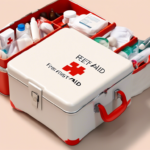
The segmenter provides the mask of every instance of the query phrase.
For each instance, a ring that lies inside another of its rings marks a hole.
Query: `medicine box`
[[[68,29],[68,26],[64,26],[62,20],[64,15],[62,15],[49,23],[53,23],[55,30],[42,39],[38,42],[31,45],[7,59],[0,59],[0,93],[6,95],[10,95],[11,104],[13,108],[23,111],[27,113],[47,126],[51,129],[65,142],[70,145],[75,145],[79,143],[83,137],[103,122],[111,121],[120,116],[120,114],[124,112],[131,102],[131,97],[139,94],[149,87],[150,87],[150,61],[147,63],[142,62],[137,69],[134,69],[130,61],[125,59],[117,54],[125,48],[125,47],[134,45],[138,39],[134,37],[127,43],[113,52],[92,40],[95,38],[104,35],[116,27],[116,23],[109,23],[108,26],[101,30],[96,34],[90,37],[86,37],[86,36],[73,29]],[[38,19],[41,12],[45,12],[48,14],[52,7],[57,13],[61,14],[67,10],[75,10],[78,15],[91,13],[101,18],[101,17],[70,0],[58,0],[32,13],[30,13],[19,20],[15,21],[5,28],[0,31],[1,34],[9,28],[16,30],[18,24],[30,22],[31,18],[34,17]],[[74,65],[75,69],[80,68],[78,74],[71,69]],[[31,59],[33,56],[36,66],[32,63]],[[41,55],[40,47],[44,52],[42,57]],[[34,72],[30,71],[34,68]],[[51,119],[47,119],[48,115]],[[25,60],[28,58],[29,62]],[[86,64],[91,62],[93,64]],[[8,78],[8,72],[9,74],[9,81]],[[62,131],[62,125],[64,128]],[[55,71],[57,69],[57,74]],[[102,74],[105,70],[106,72]]]
[[[5,31],[0,34],[0,38],[2,46],[2,48],[6,48],[8,46],[14,41],[15,41],[15,39],[14,30],[10,29],[9,29]]]
[[[131,62],[125,59],[119,55],[99,44],[77,31],[73,29],[64,28],[42,42],[23,53],[8,63],[8,68],[10,92],[10,100],[13,107],[30,115],[51,129],[65,142],[70,145],[73,145],[78,143],[90,132],[102,123],[112,121],[119,117],[127,108],[127,107],[131,102],[131,87],[133,67]],[[60,40],[59,44],[56,43]],[[43,56],[41,58],[41,52]]]

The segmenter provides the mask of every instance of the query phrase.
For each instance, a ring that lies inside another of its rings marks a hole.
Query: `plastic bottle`
[[[132,58],[131,61],[134,60],[138,63],[143,61],[146,62],[148,61],[148,57],[150,54],[150,48],[148,48],[146,49]]]
[[[52,25],[48,23],[43,23],[40,25],[40,29],[45,33],[48,34],[53,31],[54,31],[54,29]]]
[[[30,36],[26,34],[22,36],[22,37],[17,40],[17,43],[19,51],[22,50],[33,43],[32,39],[29,37]]]
[[[68,10],[64,12],[63,15],[64,17],[62,21],[64,24],[69,23],[69,19],[72,18],[76,18],[76,12],[72,10]]]
[[[36,21],[34,17],[31,18],[31,24],[30,22],[32,36],[34,42],[38,42],[40,39],[40,35],[38,26]]]
[[[18,40],[22,35],[29,33],[28,32],[25,27],[25,24],[19,24],[17,28],[16,29],[16,34]]]
[[[31,32],[30,25],[31,24],[27,23],[25,25],[26,30],[28,35],[32,38]]]

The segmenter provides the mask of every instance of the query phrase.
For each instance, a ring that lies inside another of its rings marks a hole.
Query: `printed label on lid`
[[[51,63],[48,63],[46,66],[52,70],[50,71],[53,71],[65,79],[72,81],[75,85],[80,86],[81,86],[81,82],[80,82],[76,79],[72,77],[73,76],[80,75],[84,75],[82,74],[86,73],[86,68],[85,68],[81,66],[76,62],[73,62],[69,64],[62,68],[64,71],[68,72],[71,76],[69,76],[65,74],[65,73],[60,70],[55,68]],[[103,68],[99,65],[95,63],[91,63],[93,62],[85,58],[81,55],[79,55],[75,58],[77,62],[78,61],[79,61],[86,65],[86,66],[94,68],[95,70],[102,74],[105,73],[105,69]]]

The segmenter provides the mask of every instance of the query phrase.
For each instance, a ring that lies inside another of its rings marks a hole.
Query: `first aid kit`
[[[28,114],[55,132],[63,141],[69,145],[76,145],[91,131],[104,122],[109,122],[113,121],[123,113],[131,103],[132,97],[141,93],[150,86],[150,55],[146,61],[139,62],[136,68],[131,61],[118,54],[128,47],[133,47],[138,41],[137,37],[133,36],[127,28],[116,27],[116,23],[111,23],[72,1],[68,0],[58,0],[50,4],[29,14],[22,18],[10,24],[0,31],[1,38],[6,40],[2,40],[2,50],[0,50],[0,93],[6,95],[10,95],[10,103],[13,108]],[[19,30],[26,30],[26,24],[28,24],[28,34],[25,34],[21,31],[18,32],[20,37],[17,40],[15,34],[19,24]],[[114,29],[123,29],[124,36],[127,40],[123,40],[122,32],[118,34],[115,30],[115,37],[111,34]],[[102,45],[95,39],[103,39],[100,41],[107,41],[108,47],[106,43]],[[72,12],[76,15],[72,16],[64,16],[64,14]],[[119,46],[114,47],[117,42],[123,43]],[[25,38],[30,39],[31,42],[28,42]],[[122,37],[122,41],[120,41],[119,36]],[[5,48],[8,53],[4,53]],[[113,36],[108,37],[109,34]],[[3,47],[5,44],[7,48]],[[23,25],[24,29],[21,28]]]
[[[32,48],[28,51],[25,52],[8,63],[8,69],[10,89],[10,100],[16,108],[30,115],[54,131],[61,139],[67,143],[70,141],[79,141],[91,131],[103,122],[108,122],[112,121],[122,114],[130,103],[131,99],[131,87],[133,67],[131,62],[118,55],[73,29],[66,28],[59,31],[58,32]],[[50,47],[46,45],[50,43]],[[56,43],[60,40],[59,44]]]

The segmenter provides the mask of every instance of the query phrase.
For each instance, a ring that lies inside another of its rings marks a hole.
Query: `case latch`
[[[42,89],[37,86],[34,84],[30,82],[28,83],[29,87],[29,93],[32,106],[37,109],[41,110],[42,108]]]
[[[39,95],[36,93],[32,91],[31,94],[33,99],[32,102],[33,105],[38,108],[39,100]]]

